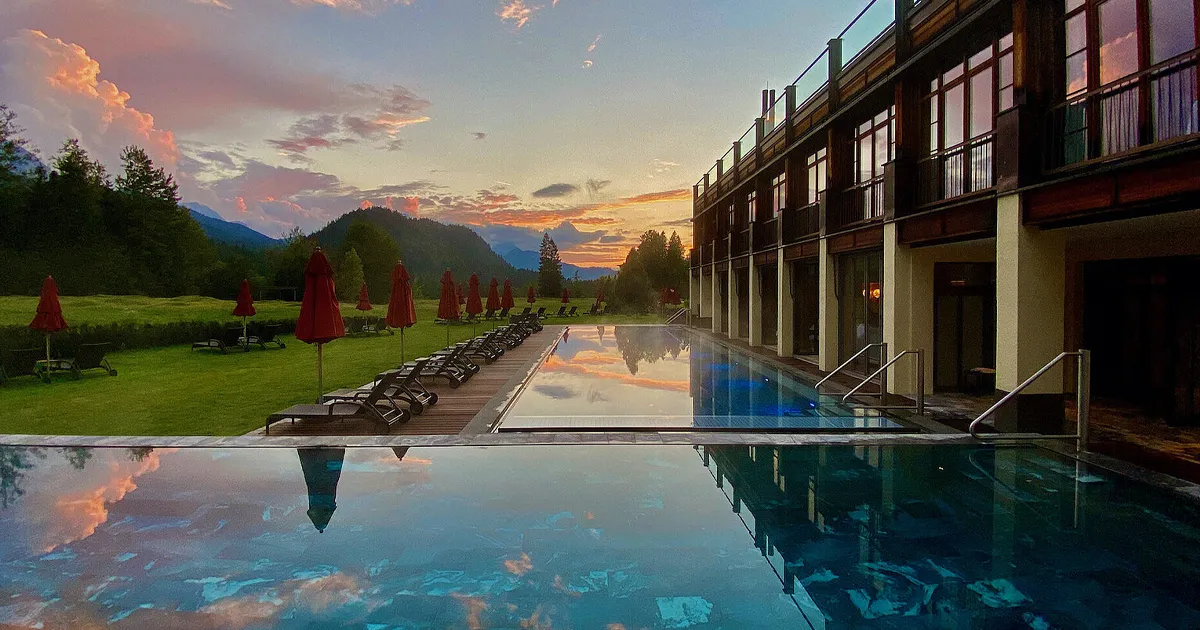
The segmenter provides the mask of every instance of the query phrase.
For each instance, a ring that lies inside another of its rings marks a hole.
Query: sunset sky
[[[308,232],[367,202],[397,211],[476,227],[491,242],[535,243],[542,229],[553,229],[567,262],[583,265],[615,265],[645,228],[675,230],[690,240],[691,186],[753,121],[764,86],[782,90],[866,2],[619,0],[3,0],[0,4],[0,101],[10,106],[45,161],[71,136],[113,170],[122,145],[137,143],[177,176],[182,196],[275,237],[296,224]]]

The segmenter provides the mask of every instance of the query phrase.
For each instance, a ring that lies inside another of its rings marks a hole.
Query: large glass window
[[[772,179],[772,218],[778,218],[786,205],[787,189],[786,172],[783,172]]]
[[[747,204],[747,215],[746,224],[748,225],[756,220],[757,214],[757,196],[756,191],[752,191],[746,196]]]
[[[861,219],[879,218],[883,213],[883,183],[884,165],[894,157],[894,107],[890,107],[859,125],[857,131],[855,157],[857,180],[857,193],[856,202],[861,205]]]
[[[821,149],[809,155],[806,160],[807,184],[807,204],[816,204],[824,197],[827,185],[827,175],[828,163],[827,152],[826,148]]]
[[[1196,60],[1191,54],[1196,48],[1196,16],[1192,0],[1064,0],[1064,88],[1068,102],[1062,105],[1060,116],[1063,146],[1063,162],[1067,164],[1093,157],[1123,152],[1149,141],[1163,140],[1198,132]],[[1147,138],[1146,129],[1152,129],[1152,136]]]
[[[922,163],[919,203],[928,203],[988,188],[993,185],[992,150],[991,135],[994,131],[996,111],[1013,106],[1012,35],[1008,34],[962,59],[931,81],[926,103],[928,130],[928,159]]]
[[[1107,0],[1098,6],[1100,46],[1100,83],[1104,85],[1120,79],[1138,70],[1137,0]]]
[[[1150,33],[1150,64],[1161,63],[1195,48],[1195,29],[1194,6],[1190,0],[1149,0],[1148,5]]]
[[[841,361],[847,360],[867,344],[882,342],[882,253],[877,251],[867,253],[845,254],[838,256],[839,352]],[[867,352],[855,368],[859,371],[867,371],[869,365],[878,365],[879,352]]]

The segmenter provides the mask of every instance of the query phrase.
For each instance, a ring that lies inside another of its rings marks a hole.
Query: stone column
[[[883,341],[888,344],[889,355],[886,361],[905,350],[913,349],[912,320],[912,253],[909,247],[900,243],[898,239],[898,227],[896,223],[884,224],[883,246],[882,309]],[[906,357],[895,364],[889,372],[888,392],[910,396],[915,394],[917,385],[915,358]]]
[[[997,198],[996,266],[997,270],[996,385],[999,392],[1010,392],[1064,349],[1065,293],[1065,237],[1060,233],[1023,225],[1020,194],[1011,194]],[[1002,430],[1061,432],[1063,416],[1063,371],[1061,364],[1025,390],[1023,394],[999,413],[996,426]]]
[[[791,357],[794,353],[794,302],[792,273],[793,275],[793,263],[784,261],[782,247],[778,250],[777,277],[777,354],[781,357]]]
[[[738,336],[739,320],[739,300],[737,276],[738,274],[733,268],[731,263],[727,276],[728,284],[727,288],[728,294],[728,337],[735,340]]]
[[[703,276],[698,277],[689,273],[689,294],[688,299],[689,311],[693,317],[698,317],[700,313],[700,305],[701,293],[700,288]]]
[[[721,330],[722,321],[726,314],[721,310],[720,297],[721,290],[720,283],[720,274],[715,265],[711,278],[710,291],[712,295],[712,314],[711,331],[718,334]]]
[[[818,362],[820,370],[831,371],[840,364],[838,353],[838,302],[835,289],[836,281],[835,256],[829,253],[827,238],[819,241],[818,262],[819,266],[818,327]]]
[[[752,258],[748,273],[749,283],[748,298],[749,302],[748,343],[752,346],[763,346],[763,321],[762,278],[759,268],[754,263]]]

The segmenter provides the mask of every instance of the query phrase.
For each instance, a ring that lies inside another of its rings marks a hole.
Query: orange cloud
[[[152,451],[138,463],[115,458],[102,462],[93,462],[92,478],[100,480],[99,485],[74,492],[59,494],[52,507],[51,517],[39,528],[42,535],[41,553],[49,553],[58,547],[89,537],[108,520],[108,509],[111,504],[121,501],[124,497],[137,488],[136,478],[159,469],[161,454],[174,453],[174,449]]]
[[[35,145],[44,149],[57,148],[67,138],[78,138],[82,146],[113,170],[117,165],[121,149],[130,143],[142,146],[159,165],[172,172],[181,155],[173,133],[156,127],[154,117],[130,106],[130,95],[111,82],[100,78],[100,65],[83,47],[50,37],[38,30],[23,29],[0,43],[0,92],[26,128],[25,136]]]
[[[504,566],[508,572],[519,577],[524,575],[530,571],[533,567],[530,557],[524,551],[518,560],[504,560]]]
[[[690,393],[690,383],[685,380],[672,380],[635,376],[624,371],[620,372],[612,372],[574,363],[567,363],[553,354],[544,362],[544,369],[549,372],[573,374],[614,381],[624,384],[645,388],[676,392]]]
[[[483,630],[482,615],[488,608],[487,603],[480,598],[461,594],[456,592],[450,594],[463,605],[466,616],[467,629],[472,630]]]
[[[497,16],[504,22],[513,22],[515,30],[519,30],[529,22],[535,12],[542,8],[539,6],[530,6],[525,4],[523,0],[507,0],[500,8],[497,12]]]

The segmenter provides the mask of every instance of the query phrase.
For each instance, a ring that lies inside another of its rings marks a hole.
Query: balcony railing
[[[739,140],[740,154],[739,161],[747,158],[751,156],[756,148],[757,140],[757,125],[753,125]]]
[[[713,262],[713,243],[705,243],[701,249],[701,264],[705,265]]]
[[[880,176],[856,185],[846,190],[842,196],[841,202],[828,210],[828,224],[830,229],[840,229],[863,223],[867,223],[882,220],[884,213],[884,178]]]
[[[721,238],[716,241],[716,250],[715,261],[721,261],[729,258],[729,238]]]
[[[785,209],[782,216],[782,237],[785,244],[793,243],[805,238],[819,234],[820,228],[820,203],[813,203],[797,209]]]
[[[1052,109],[1049,116],[1046,167],[1053,169],[1093,159],[1119,154],[1142,146],[1200,133],[1200,119],[1197,108],[1197,49],[1124,78],[1120,81],[1074,97]]]
[[[731,233],[730,238],[730,252],[731,256],[737,256],[745,254],[749,252],[750,244],[750,236],[751,230],[748,228],[742,230],[738,230]]]
[[[994,135],[988,135],[922,160],[918,164],[918,192],[917,205],[922,206],[991,188],[995,183]]]
[[[754,251],[761,251],[775,248],[779,242],[779,235],[780,223],[777,218],[773,218],[758,223],[755,227],[754,232]]]

